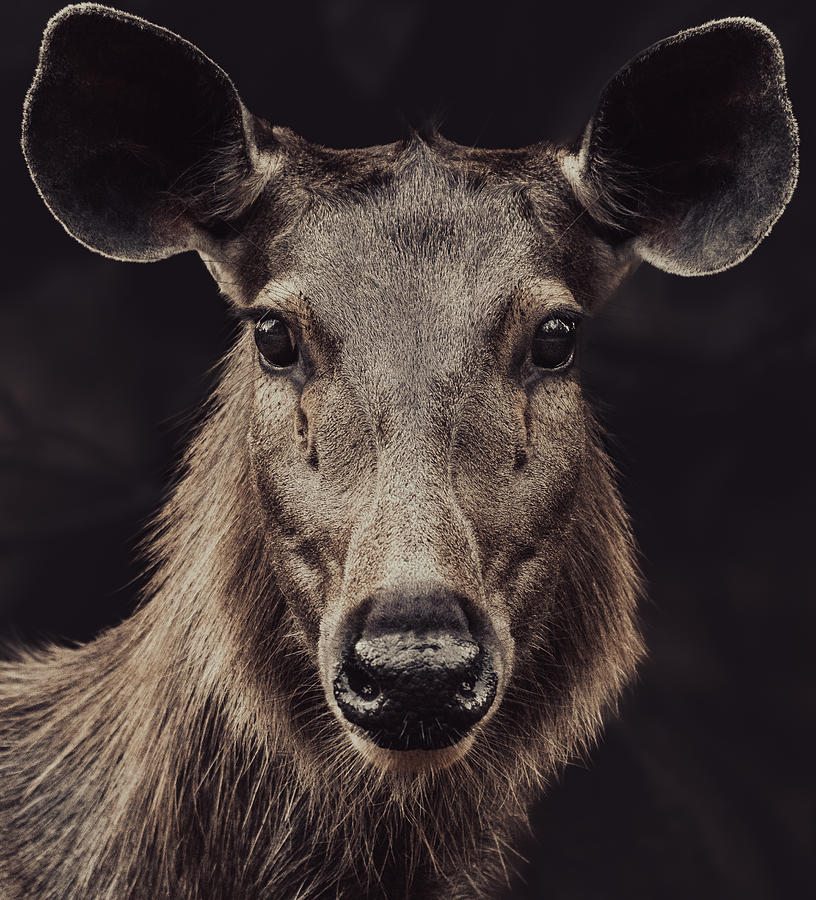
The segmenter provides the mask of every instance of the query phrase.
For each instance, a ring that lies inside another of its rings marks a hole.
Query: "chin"
[[[465,757],[474,742],[474,734],[468,734],[452,745],[437,749],[426,749],[399,750],[380,747],[358,733],[347,732],[352,744],[366,761],[380,771],[399,775],[416,776],[444,770]]]

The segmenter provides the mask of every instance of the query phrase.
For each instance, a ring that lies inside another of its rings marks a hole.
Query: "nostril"
[[[371,701],[377,698],[381,692],[381,688],[377,681],[361,667],[350,661],[345,668],[346,681],[350,690],[364,701]]]

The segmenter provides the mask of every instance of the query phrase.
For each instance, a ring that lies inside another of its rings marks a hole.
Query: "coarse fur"
[[[589,314],[642,258],[693,275],[733,265],[766,234],[789,198],[796,180],[796,134],[774,36],[753,20],[723,20],[670,39],[668,49],[724,36],[735,68],[749,72],[735,101],[731,73],[713,99],[750,123],[729,144],[698,134],[702,164],[685,144],[681,170],[660,181],[668,151],[655,137],[626,154],[613,148],[622,82],[645,111],[654,107],[649,77],[664,90],[659,48],[613,78],[583,139],[567,149],[543,144],[515,151],[468,150],[430,132],[384,147],[342,152],[321,148],[247,113],[225,73],[182,39],[123,13],[86,3],[63,11],[50,23],[24,122],[24,148],[38,189],[68,231],[98,252],[139,261],[196,248],[246,325],[224,364],[221,380],[150,543],[151,580],[137,614],[83,647],[22,650],[0,667],[0,893],[11,898],[442,898],[494,897],[508,882],[528,806],[569,760],[588,749],[643,653],[635,617],[639,585],[631,537],[598,426],[582,397],[576,367],[546,377],[532,369],[525,353],[537,324],[555,309]],[[336,629],[382,584],[415,584],[432,578],[463,593],[493,622],[501,642],[501,684],[496,704],[467,740],[443,751],[377,752],[344,721],[330,693]],[[252,323],[272,312],[285,316],[306,360],[282,375],[260,369]],[[744,143],[761,139],[768,172],[767,198],[743,190]],[[166,79],[169,66],[178,89],[159,112],[143,97]],[[149,47],[165,68],[144,74],[138,62]],[[695,164],[709,174],[715,156],[720,176],[694,180]],[[713,221],[740,222],[712,240]],[[185,115],[174,115],[186,91]]]
[[[632,622],[637,584],[625,522],[601,451],[588,471],[586,488],[602,505],[574,523],[552,628],[530,636],[516,679],[481,738],[466,757],[446,770],[401,778],[367,767],[340,732],[325,702],[315,664],[284,605],[276,602],[261,522],[245,513],[253,507],[240,440],[247,412],[240,358],[229,361],[218,400],[188,456],[187,468],[165,512],[155,550],[160,562],[152,583],[152,599],[133,618],[84,647],[28,654],[3,668],[3,740],[4,814],[3,854],[9,895],[52,897],[469,897],[483,895],[487,884],[504,883],[513,834],[525,824],[527,803],[565,762],[594,737],[603,711],[630,675],[641,648]],[[257,683],[257,660],[246,659],[249,647],[266,652],[262,684]],[[262,627],[246,612],[263,603]],[[256,649],[254,632],[263,629],[263,646]],[[223,614],[228,603],[237,620]]]

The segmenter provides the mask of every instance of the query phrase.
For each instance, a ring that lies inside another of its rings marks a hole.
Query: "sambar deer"
[[[579,327],[641,259],[680,276],[714,273],[740,262],[765,237],[792,195],[797,175],[797,130],[786,93],[781,48],[768,28],[748,18],[724,19],[682,32],[647,49],[611,78],[584,133],[571,147],[543,143],[517,150],[468,149],[431,132],[365,150],[327,150],[247,112],[227,75],[194,46],[160,27],[106,7],[84,3],[64,9],[49,23],[24,114],[23,147],[35,183],[55,217],[83,245],[116,259],[146,261],[197,250],[244,325],[175,488],[154,529],[152,584],[138,613],[83,647],[21,651],[0,669],[0,893],[7,898],[276,898],[495,898],[506,882],[505,859],[531,801],[566,762],[590,743],[642,655],[635,610],[639,587],[629,528],[595,421],[582,396],[578,364]]]

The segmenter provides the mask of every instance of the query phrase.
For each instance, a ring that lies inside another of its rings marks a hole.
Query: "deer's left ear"
[[[660,269],[682,275],[703,275],[723,270],[743,260],[768,233],[793,194],[798,172],[798,131],[786,90],[783,57],[777,39],[764,25],[746,17],[713,21],[657,43],[630,61],[604,88],[597,109],[580,142],[565,159],[564,169],[587,213],[621,239],[630,240],[637,255]]]

